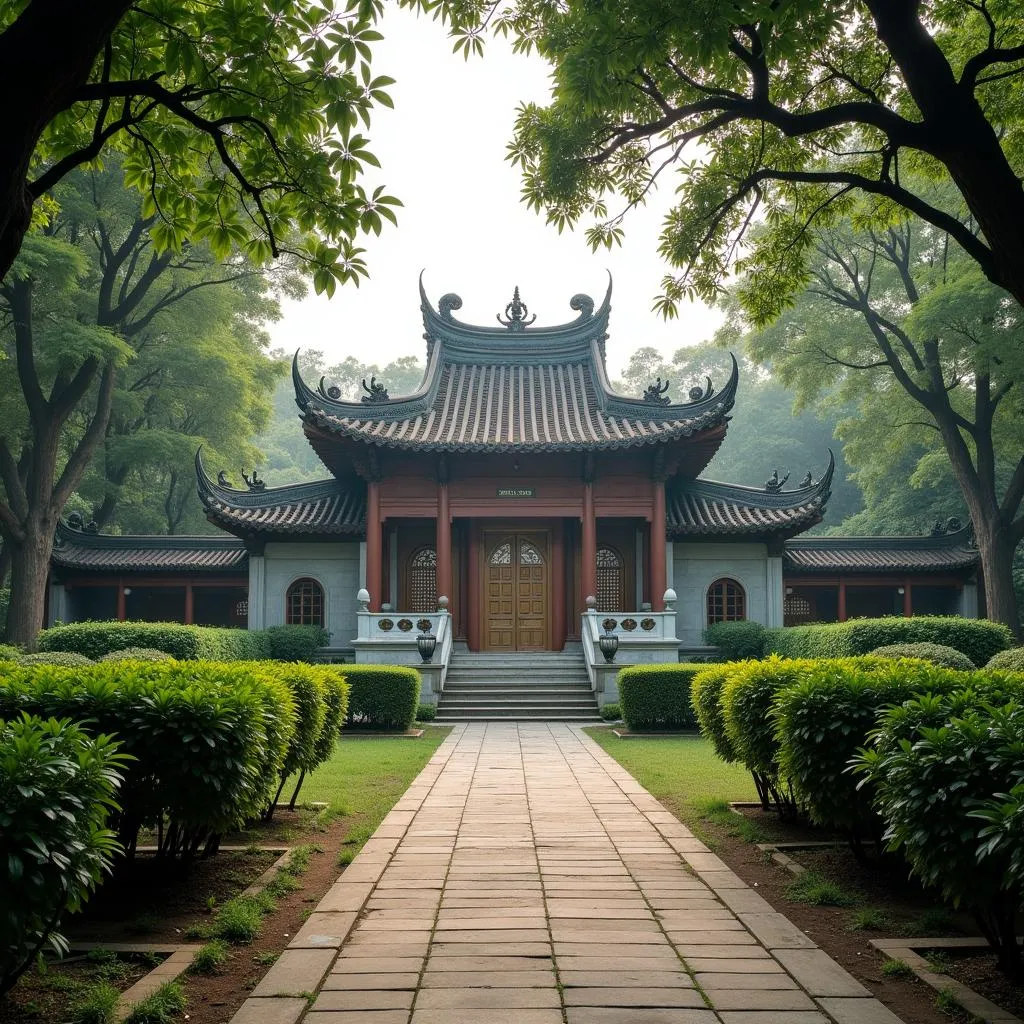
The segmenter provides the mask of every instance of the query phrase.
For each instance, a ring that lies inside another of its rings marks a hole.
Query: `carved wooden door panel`
[[[549,618],[547,538],[545,534],[533,533],[527,535],[511,534],[485,534],[485,560],[483,632],[484,648],[492,650],[543,650],[549,647]]]

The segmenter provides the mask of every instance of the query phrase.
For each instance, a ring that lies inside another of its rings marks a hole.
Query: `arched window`
[[[414,613],[431,613],[437,611],[437,557],[435,547],[425,546],[415,550],[407,562],[407,589],[409,606],[407,610]]]
[[[295,580],[289,587],[286,594],[286,625],[307,625],[324,626],[324,591],[319,582],[308,577]]]
[[[597,607],[598,612],[616,612],[626,610],[625,598],[624,561],[616,550],[608,546],[600,546],[596,551]]]
[[[737,581],[729,578],[721,578],[712,583],[707,592],[707,621],[708,625],[720,622],[740,621],[746,618],[745,591]]]

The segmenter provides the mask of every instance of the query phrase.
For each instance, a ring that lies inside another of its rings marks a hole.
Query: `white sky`
[[[577,316],[567,305],[572,295],[584,291],[600,303],[610,269],[614,279],[613,308],[607,352],[611,375],[617,375],[634,349],[651,344],[667,354],[710,337],[721,318],[717,312],[699,304],[683,305],[680,319],[666,323],[650,309],[665,270],[656,253],[658,228],[674,184],[671,179],[649,206],[628,216],[624,246],[591,254],[581,229],[560,235],[520,201],[519,171],[504,159],[517,103],[526,100],[543,101],[549,91],[545,64],[539,59],[513,55],[507,42],[489,39],[484,59],[454,55],[442,25],[388,4],[381,28],[386,40],[374,45],[373,71],[398,80],[390,90],[396,109],[376,108],[372,116],[370,149],[382,163],[364,182],[369,188],[382,183],[403,202],[397,229],[388,225],[380,238],[363,238],[371,278],[359,287],[341,286],[332,299],[311,294],[302,302],[285,302],[283,319],[271,328],[272,343],[293,352],[298,347],[322,349],[331,363],[350,355],[381,365],[401,355],[425,356],[416,280],[421,268],[430,301],[454,291],[464,299],[457,318],[482,325],[493,324],[517,286],[539,325],[563,323]]]

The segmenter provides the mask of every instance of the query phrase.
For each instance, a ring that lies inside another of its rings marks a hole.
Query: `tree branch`
[[[80,482],[97,447],[105,436],[109,422],[116,374],[113,363],[107,363],[103,370],[98,391],[94,417],[66,463],[53,490],[50,505],[56,509],[62,509]]]

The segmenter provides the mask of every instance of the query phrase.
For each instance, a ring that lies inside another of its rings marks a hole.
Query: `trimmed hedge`
[[[971,671],[976,667],[969,657],[952,647],[940,644],[922,642],[891,644],[876,648],[871,654],[875,656],[894,659],[910,658],[928,661],[935,664],[962,671]]]
[[[317,626],[307,626],[289,625],[271,627],[263,631],[268,645],[268,655],[271,660],[290,662],[310,662],[318,649],[328,643],[331,634],[324,628]]]
[[[418,709],[421,682],[419,672],[412,667],[364,664],[343,666],[349,689],[347,724],[378,729],[407,729],[412,726]]]
[[[93,660],[83,655],[71,652],[53,651],[55,652],[41,652],[25,654],[21,654],[16,660],[19,665],[27,666],[42,665],[50,665],[68,667],[80,667],[94,664]]]
[[[266,632],[168,623],[101,621],[84,621],[57,626],[41,631],[37,640],[40,651],[69,651],[97,660],[105,654],[133,647],[150,648],[165,652],[180,660],[207,660],[226,661],[265,660],[271,655]]]
[[[815,662],[806,666],[797,682],[779,693],[774,702],[771,716],[778,740],[780,770],[792,787],[796,799],[816,824],[845,832],[859,850],[862,840],[879,838],[880,824],[871,809],[871,793],[847,769],[857,750],[865,745],[880,713],[886,706],[898,704],[923,692],[948,692],[968,684],[972,676],[923,661],[864,658]]]
[[[110,736],[91,737],[70,721],[45,720],[24,715],[0,724],[0,997],[7,992],[46,944],[59,956],[67,955],[68,943],[58,930],[63,913],[76,910],[87,900],[118,849],[111,832],[105,827],[109,812],[117,810],[114,797],[123,760]]]
[[[603,705],[599,709],[599,714],[602,719],[609,722],[615,722],[620,720],[622,716],[621,705],[616,702],[610,702]]]
[[[733,622],[721,622],[710,625],[704,630],[703,637],[706,644],[719,648],[723,660],[730,662],[762,657],[764,650],[764,638],[765,628],[761,623],[746,620]]]
[[[103,662],[120,661],[164,661],[173,660],[172,655],[158,649],[139,647],[130,647],[120,650],[111,652],[102,656],[99,661]]]
[[[984,666],[997,653],[1009,647],[1012,641],[1012,634],[1004,624],[952,616],[917,616],[912,618],[890,617],[871,619],[855,619],[844,622],[768,629],[764,630],[764,654],[775,653],[788,658],[838,658],[867,654],[881,646],[899,643],[934,643],[950,646],[968,656],[975,666]]]
[[[76,720],[90,733],[115,734],[123,753],[133,756],[125,767],[116,822],[119,838],[129,854],[133,853],[140,828],[157,827],[161,855],[190,859],[204,846],[215,850],[218,835],[260,815],[277,786],[296,726],[295,703],[288,686],[273,676],[267,667],[246,663],[223,664],[198,661],[153,662],[125,661],[70,669],[50,666],[20,667],[0,662],[0,718],[26,712]]]
[[[437,706],[434,704],[421,704],[418,705],[416,717],[416,722],[429,722],[435,720],[437,713]]]
[[[992,657],[987,664],[987,668],[1013,671],[1018,672],[1024,672],[1024,647],[1016,647],[1011,649],[1000,652]]]
[[[900,851],[924,883],[938,887],[946,899],[971,911],[990,944],[996,949],[1001,967],[1010,974],[1020,972],[1021,951],[1016,939],[1015,918],[1024,908],[1024,771],[1020,758],[1024,743],[1024,701],[1017,699],[996,705],[954,695],[921,697],[884,714],[875,737],[876,749],[862,753],[856,769],[871,781],[876,809],[886,821],[888,849]]]
[[[634,665],[621,669],[617,678],[622,717],[630,730],[671,729],[692,728],[698,725],[691,702],[691,685],[695,676],[707,667],[703,665],[689,664],[657,664],[653,665]]]
[[[726,729],[724,716],[722,712],[721,695],[724,684],[741,663],[729,663],[706,667],[693,678],[691,686],[691,703],[702,734],[711,741],[717,755],[724,761],[731,763],[739,762],[740,758],[730,740]]]

